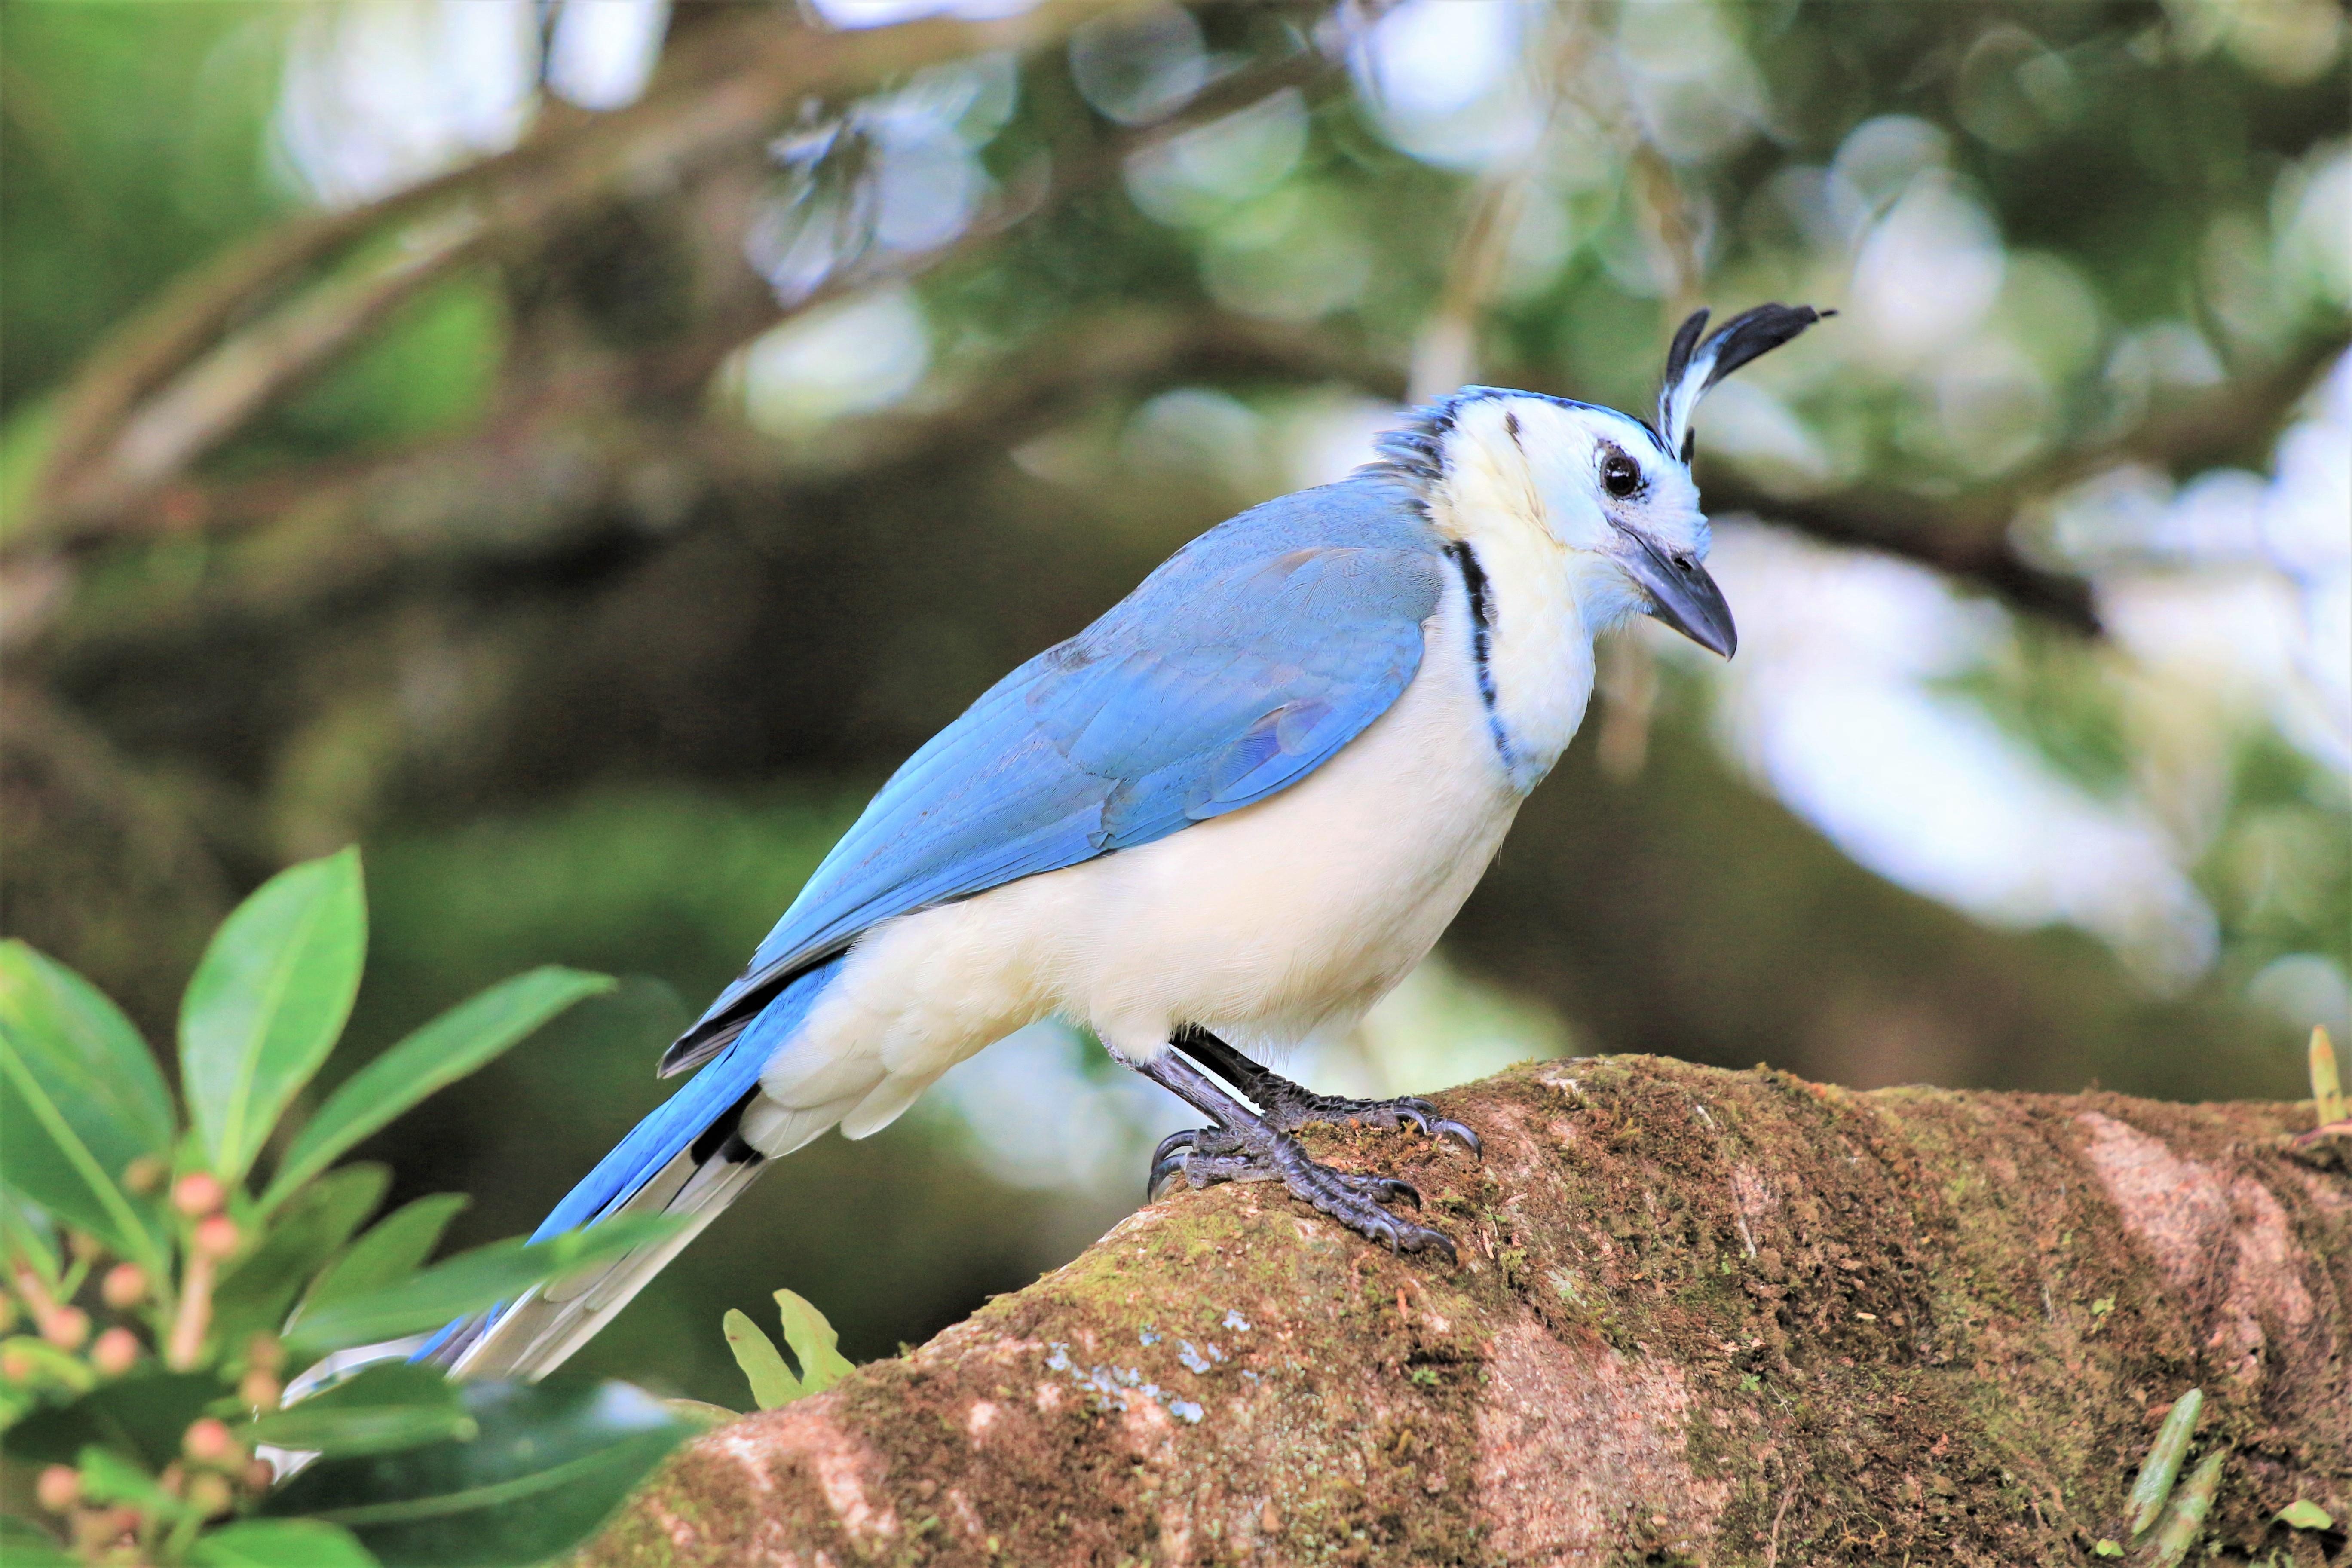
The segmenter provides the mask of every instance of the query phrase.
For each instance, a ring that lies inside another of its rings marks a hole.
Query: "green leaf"
[[[69,1554],[55,1538],[16,1516],[0,1514],[0,1563],[5,1563],[9,1568],[80,1568],[80,1560]]]
[[[744,1312],[730,1309],[722,1319],[722,1331],[738,1365],[747,1378],[756,1405],[762,1410],[777,1408],[802,1397],[805,1392],[771,1341]]]
[[[28,1335],[17,1335],[0,1342],[0,1352],[11,1352],[30,1363],[31,1376],[29,1381],[51,1390],[62,1389],[77,1393],[85,1392],[95,1384],[96,1373],[86,1362],[38,1338]]]
[[[314,1520],[244,1520],[200,1537],[191,1551],[197,1568],[377,1568],[378,1561],[350,1531],[339,1526]]]
[[[461,1253],[397,1285],[302,1310],[287,1331],[289,1343],[309,1353],[381,1341],[438,1327],[453,1320],[514,1299],[548,1279],[620,1257],[635,1247],[675,1233],[680,1222],[666,1215],[621,1216],[532,1244],[512,1239]]]
[[[105,995],[74,972],[19,941],[0,942],[0,1027],[59,1041],[83,1067],[79,1089],[117,1126],[133,1154],[168,1155],[174,1130],[171,1097],[154,1056],[130,1021]]]
[[[692,1428],[650,1395],[627,1384],[558,1375],[535,1384],[492,1383],[458,1384],[461,1399],[481,1429],[474,1441],[441,1443],[370,1458],[320,1460],[286,1483],[263,1505],[268,1515],[319,1518],[351,1529],[387,1568],[495,1568],[540,1563],[568,1550],[590,1535],[631,1489]]]
[[[2170,1510],[2147,1549],[2143,1561],[2146,1568],[2179,1568],[2203,1536],[2205,1523],[2231,1450],[2225,1444],[2206,1456],[2186,1482],[2180,1486]]]
[[[265,1209],[275,1205],[292,1188],[432,1093],[487,1065],[557,1014],[587,996],[611,990],[615,983],[609,977],[548,965],[516,976],[453,1008],[399,1042],[345,1082],[308,1122],[281,1163],[261,1202]]]
[[[449,1222],[469,1204],[464,1194],[440,1194],[414,1200],[375,1225],[327,1268],[312,1286],[305,1304],[312,1308],[383,1289],[409,1278],[424,1266]]]
[[[249,1441],[341,1458],[389,1453],[439,1441],[469,1441],[478,1434],[478,1425],[463,1405],[458,1388],[436,1368],[397,1362],[369,1367],[345,1382],[284,1410],[256,1419],[244,1432]]]
[[[2320,1505],[2308,1500],[2298,1499],[2277,1512],[2275,1521],[2297,1531],[2326,1531],[2334,1528],[2334,1520],[2330,1513]]]
[[[787,1289],[774,1291],[786,1343],[800,1366],[803,1392],[809,1394],[824,1392],[856,1369],[837,1350],[837,1331],[813,1304]]]
[[[2124,1555],[2124,1549],[2119,1543],[2111,1539],[2102,1538],[2095,1542],[2093,1548],[2093,1554],[2097,1557],[2109,1558],[2116,1558]]]
[[[223,1279],[215,1294],[214,1331],[217,1344],[232,1351],[256,1331],[278,1331],[299,1295],[381,1203],[391,1179],[388,1167],[373,1163],[354,1163],[331,1173],[307,1186],[279,1216],[269,1222],[262,1241]]]
[[[172,1137],[169,1103],[152,1057],[118,1012],[88,984],[20,942],[0,942],[0,1117],[9,1133],[0,1143],[0,1182],[64,1221],[92,1233],[119,1253],[161,1271],[163,1231],[152,1204],[133,1200],[119,1184],[120,1173],[136,1157],[168,1152]]]
[[[180,1030],[183,1089],[204,1152],[214,1172],[228,1182],[240,1181],[289,1102],[322,1064],[341,1032],[358,986],[365,951],[366,916],[357,850],[295,866],[277,875],[232,912],[213,939],[184,997]]]
[[[2126,1502],[2130,1534],[2135,1538],[2146,1532],[2155,1522],[2170,1493],[2195,1429],[2203,1399],[2200,1389],[2191,1387],[2174,1403],[2155,1438]]]
[[[85,1448],[95,1446],[132,1457],[157,1471],[177,1458],[185,1428],[233,1388],[212,1373],[150,1370],[100,1386],[70,1403],[28,1415],[0,1436],[0,1447],[11,1459],[36,1464],[72,1464]]]
[[[58,1251],[55,1228],[46,1213],[29,1202],[12,1187],[0,1184],[0,1256],[31,1269],[44,1285],[55,1292],[60,1284],[62,1262]]]

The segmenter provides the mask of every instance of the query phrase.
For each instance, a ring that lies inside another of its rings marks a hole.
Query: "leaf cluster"
[[[362,977],[367,927],[360,860],[351,850],[283,871],[227,917],[189,983],[181,1012],[176,1100],[145,1044],[115,1005],[71,971],[17,941],[0,945],[0,1244],[7,1285],[0,1327],[0,1451],[11,1473],[5,1542],[10,1563],[134,1562],[216,1568],[536,1563],[579,1542],[690,1426],[657,1400],[628,1385],[573,1377],[529,1385],[457,1384],[409,1354],[429,1332],[666,1234],[667,1221],[635,1218],[536,1241],[505,1240],[427,1264],[464,1197],[429,1194],[374,1219],[390,1181],[383,1165],[338,1161],[426,1096],[482,1067],[578,1000],[611,988],[605,977],[550,966],[515,976],[437,1016],[353,1074],[305,1117],[289,1115],[338,1043]],[[286,1367],[326,1357],[293,1387],[317,1389],[289,1404]]]

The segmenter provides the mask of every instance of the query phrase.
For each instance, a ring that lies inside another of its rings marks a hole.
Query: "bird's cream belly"
[[[785,1116],[746,1117],[746,1137],[790,1146],[836,1121],[855,1138],[884,1126],[949,1067],[1024,1025],[1056,1015],[1093,1028],[1116,1053],[1133,1060],[1157,1055],[1176,1026],[1197,1023],[1241,1042],[1280,1043],[1350,1023],[1426,955],[1484,872],[1520,803],[1494,754],[1484,708],[1461,661],[1432,657],[1394,707],[1309,777],[1268,800],[1132,848],[886,922],[866,933],[794,1039],[763,1073],[762,1089]]]

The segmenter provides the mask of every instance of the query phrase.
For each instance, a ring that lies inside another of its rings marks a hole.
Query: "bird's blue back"
[[[762,942],[744,974],[715,1000],[704,1019],[723,1019],[740,1000],[838,950],[878,921],[1152,840],[1268,796],[1308,773],[1386,710],[1414,676],[1422,656],[1422,625],[1438,603],[1444,545],[1410,489],[1377,470],[1265,503],[1196,538],[1086,630],[1014,669],[905,763],[877,795]]]
[[[1269,796],[1310,773],[1386,711],[1414,677],[1423,655],[1423,624],[1436,609],[1444,576],[1444,544],[1406,481],[1378,469],[1291,495],[1255,507],[1195,539],[1085,631],[1017,668],[908,761],[883,787],[760,946],[751,963],[666,1058],[673,1069],[708,1059],[711,1065],[635,1131],[549,1217],[541,1235],[584,1223],[625,1198],[755,1085],[767,1060],[789,1040],[857,933],[887,919],[1145,843]]]

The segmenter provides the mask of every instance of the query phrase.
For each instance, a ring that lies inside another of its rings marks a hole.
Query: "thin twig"
[[[1780,1533],[1785,1517],[1794,1496],[1795,1483],[1791,1479],[1785,1488],[1772,1522],[1763,1560],[1763,1568],[1776,1568],[1780,1545]]]

